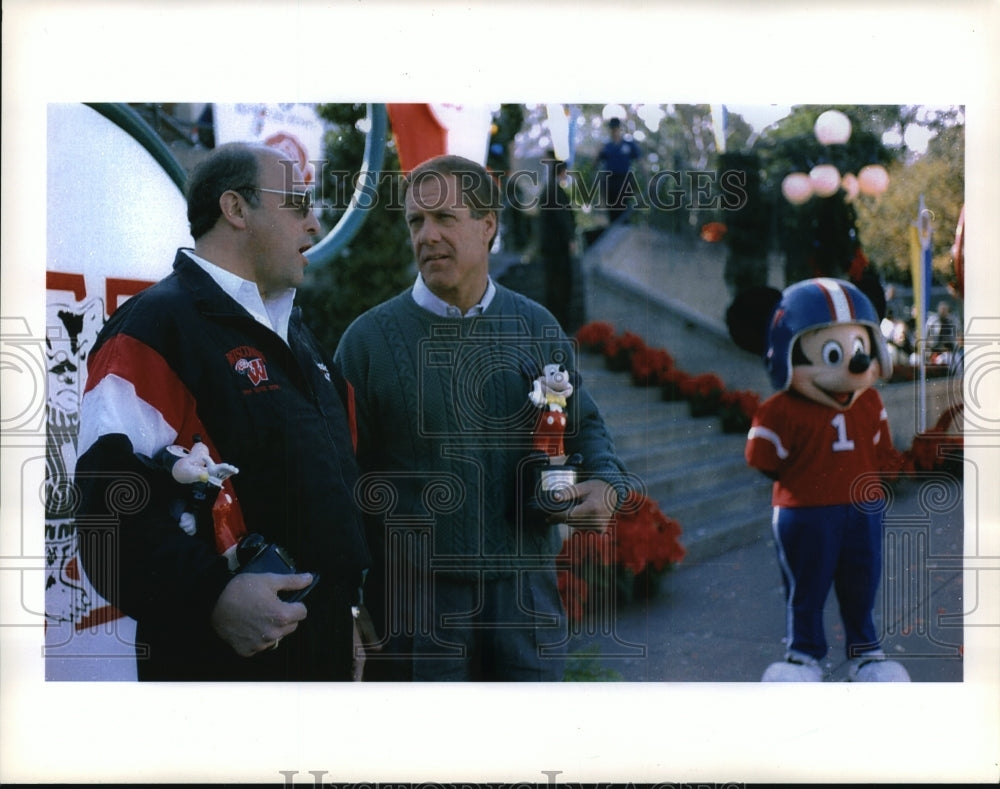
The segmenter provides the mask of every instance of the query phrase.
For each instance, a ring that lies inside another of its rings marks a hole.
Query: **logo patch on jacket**
[[[268,381],[269,377],[266,365],[266,357],[258,350],[250,346],[240,346],[233,349],[226,354],[227,359],[234,370],[237,374],[247,377],[251,384],[256,387]]]

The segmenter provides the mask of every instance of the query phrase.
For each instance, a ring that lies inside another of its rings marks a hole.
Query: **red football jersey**
[[[748,464],[776,478],[771,502],[776,506],[797,507],[845,504],[882,496],[881,488],[868,476],[862,491],[854,488],[860,477],[891,468],[895,457],[887,415],[880,396],[875,389],[868,389],[861,394],[847,411],[841,411],[815,402],[793,392],[780,392],[767,399],[758,409],[749,432],[745,453]]]

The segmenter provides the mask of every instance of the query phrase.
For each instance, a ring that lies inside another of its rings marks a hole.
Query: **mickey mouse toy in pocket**
[[[874,382],[891,375],[892,363],[873,304],[854,284],[831,278],[815,278],[796,283],[781,292],[767,288],[749,291],[736,298],[727,315],[730,333],[739,346],[762,355],[776,393],[762,403],[753,420],[745,450],[747,463],[774,480],[772,527],[786,594],[786,659],[768,666],[761,681],[821,681],[827,648],[822,612],[832,586],[836,593],[845,634],[850,681],[910,681],[904,666],[885,658],[872,616],[880,578],[885,501],[881,485],[856,485],[879,474],[901,469],[902,455],[893,448],[886,412]]]

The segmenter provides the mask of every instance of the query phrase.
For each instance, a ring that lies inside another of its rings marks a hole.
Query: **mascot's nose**
[[[872,360],[870,356],[859,351],[851,359],[848,366],[849,371],[854,374],[858,374],[866,372],[870,367]]]

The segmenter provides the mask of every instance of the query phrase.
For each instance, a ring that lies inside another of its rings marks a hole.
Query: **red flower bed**
[[[632,493],[604,532],[575,530],[564,543],[557,562],[559,588],[568,616],[574,621],[580,621],[588,611],[588,606],[599,607],[606,602],[608,595],[619,594],[622,589],[632,590],[636,577],[657,577],[682,560],[687,552],[679,540],[682,530],[679,523],[663,514],[656,503],[644,495]]]
[[[632,380],[635,385],[641,386],[658,385],[660,381],[660,375],[674,367],[674,358],[664,350],[644,347],[633,352],[631,359],[631,370]]]
[[[691,377],[688,373],[676,368],[671,368],[660,372],[658,378],[658,382],[661,388],[661,394],[663,399],[667,401],[676,401],[685,399],[683,392],[685,386],[685,382]]]
[[[718,412],[720,401],[725,385],[719,376],[711,373],[707,373],[690,377],[681,384],[681,395],[689,401],[692,416],[700,417],[714,415]]]
[[[961,467],[961,456],[964,446],[962,430],[963,404],[957,404],[952,406],[942,413],[934,427],[915,436],[910,450],[910,454],[915,468],[921,470],[950,469],[960,473]]]
[[[760,404],[761,398],[757,393],[749,390],[729,390],[722,393],[720,397],[719,412],[722,423],[723,431],[727,433],[744,433],[749,431],[754,416]]]
[[[683,530],[677,521],[666,516],[655,502],[644,495],[632,493],[613,521],[612,529],[617,562],[625,568],[638,575],[649,567],[661,572],[670,565],[679,563],[687,552],[678,540]]]
[[[614,337],[616,332],[612,324],[600,321],[587,323],[578,330],[576,334],[576,338],[582,348],[591,352],[601,352],[606,342]]]

